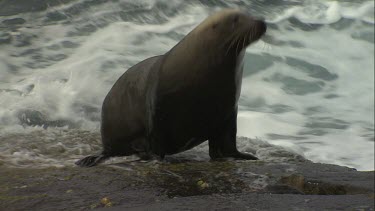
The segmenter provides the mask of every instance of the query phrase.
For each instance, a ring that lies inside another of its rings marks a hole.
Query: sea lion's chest
[[[156,108],[156,114],[160,122],[167,126],[172,130],[179,131],[179,135],[183,134],[187,137],[192,136],[206,137],[215,132],[218,127],[229,118],[232,113],[236,110],[238,98],[240,92],[241,80],[237,77],[242,77],[242,63],[237,62],[233,63],[223,64],[213,67],[209,70],[211,74],[207,74],[203,77],[192,80],[182,81],[181,86],[177,85],[172,92],[162,93],[158,97]]]

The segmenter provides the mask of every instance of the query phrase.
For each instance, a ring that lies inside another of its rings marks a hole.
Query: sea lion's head
[[[252,43],[260,39],[265,33],[267,28],[266,23],[262,19],[253,17],[245,12],[238,10],[231,9],[227,9],[216,13],[210,16],[199,25],[194,31],[198,39],[200,35],[202,40],[204,40],[207,44],[203,44],[208,48],[212,48],[214,46],[208,46],[211,44],[221,48],[227,52],[232,51],[238,53],[248,46]]]

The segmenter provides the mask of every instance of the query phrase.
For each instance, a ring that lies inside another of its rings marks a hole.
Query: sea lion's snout
[[[265,34],[267,30],[267,26],[264,18],[262,17],[253,17],[252,16],[253,20],[252,24],[254,24],[258,35],[260,37],[264,34]]]
[[[265,21],[263,20],[258,20],[257,23],[259,30],[261,33],[261,35],[265,34],[265,33],[267,30],[267,26]]]
[[[255,36],[254,35],[253,41],[255,41],[259,39],[265,34],[267,30],[267,26],[265,21],[262,19],[254,19],[252,23],[254,28],[253,27],[254,31],[255,32],[253,32]]]

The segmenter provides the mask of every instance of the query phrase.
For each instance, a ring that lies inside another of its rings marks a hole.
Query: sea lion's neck
[[[243,59],[244,51],[239,55],[227,55],[226,57],[218,58],[212,58],[213,54],[209,52],[199,51],[198,52],[193,49],[186,48],[182,52],[183,48],[175,48],[166,54],[164,62],[160,70],[160,78],[164,78],[159,83],[159,90],[161,93],[180,92],[177,90],[183,90],[189,87],[204,87],[211,89],[215,89],[215,87],[225,86],[229,90],[233,90],[230,92],[238,92],[237,88],[241,85]],[[210,83],[206,82],[209,78]],[[206,87],[207,86],[213,86],[211,87]]]
[[[210,73],[206,69],[208,68],[213,71],[210,67],[227,65],[230,64],[236,65],[240,59],[241,62],[243,58],[243,53],[245,49],[240,49],[244,47],[243,46],[235,48],[211,41],[207,41],[207,37],[203,37],[195,33],[190,33],[181,41],[168,52],[164,55],[168,58],[164,65],[167,67],[179,67],[174,71],[183,73],[184,72],[189,72],[189,74],[202,74],[202,69],[205,69],[204,73]]]

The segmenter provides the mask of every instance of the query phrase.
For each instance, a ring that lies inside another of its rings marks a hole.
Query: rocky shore
[[[333,165],[313,163],[309,161],[291,162],[286,163],[255,161],[229,161],[217,162],[209,161],[203,162],[172,159],[161,162],[144,162],[136,161],[113,164],[106,164],[91,168],[67,167],[59,168],[29,169],[11,168],[4,165],[0,166],[0,210],[88,210],[92,209],[125,210],[374,210],[374,171],[362,172],[350,168]]]

